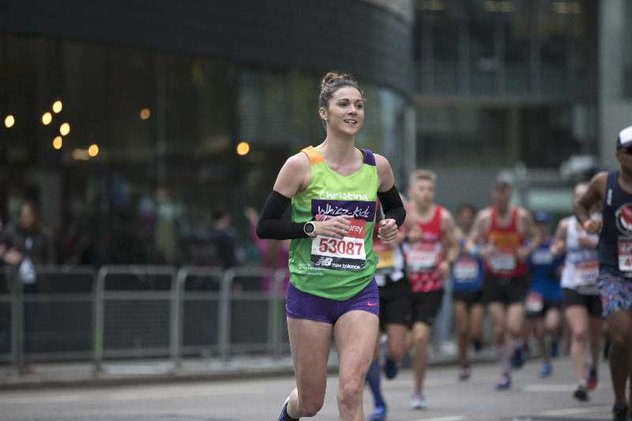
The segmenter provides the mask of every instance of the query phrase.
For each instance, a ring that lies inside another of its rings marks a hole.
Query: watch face
[[[304,231],[308,234],[309,234],[313,233],[315,228],[313,223],[309,222],[307,223],[306,223],[304,227]]]

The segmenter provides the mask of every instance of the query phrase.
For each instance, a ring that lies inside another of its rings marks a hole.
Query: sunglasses
[[[623,147],[620,147],[619,150],[621,152],[624,154],[628,155],[632,155],[632,146],[627,146]]]

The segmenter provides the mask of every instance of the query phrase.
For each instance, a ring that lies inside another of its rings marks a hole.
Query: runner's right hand
[[[602,227],[602,221],[600,220],[594,219],[590,218],[592,219],[588,219],[582,223],[582,227],[587,233],[592,234],[596,234],[600,232]]]
[[[351,226],[349,219],[352,219],[352,216],[340,216],[330,217],[326,219],[318,221],[313,221],[315,227],[314,234],[329,237],[341,239],[347,234]]]

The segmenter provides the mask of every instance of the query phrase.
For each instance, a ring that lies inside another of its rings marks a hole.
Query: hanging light
[[[243,156],[247,155],[250,151],[250,146],[248,142],[244,141],[241,142],[240,141],[236,147],[236,152],[239,156]]]
[[[46,126],[50,124],[52,121],[52,114],[49,112],[45,112],[42,116],[41,118],[42,124]]]
[[[52,145],[55,150],[59,150],[62,149],[63,145],[63,140],[62,136],[57,136],[53,139],[52,144]]]
[[[63,108],[63,104],[61,100],[58,100],[54,102],[52,106],[52,109],[55,114],[57,114],[61,112]]]
[[[141,120],[148,120],[151,116],[151,110],[148,108],[143,108],[142,110],[141,108],[139,115]]]
[[[15,124],[16,121],[14,116],[11,114],[10,114],[6,116],[4,120],[4,124],[6,128],[12,128]]]
[[[99,153],[99,148],[97,144],[93,144],[89,146],[88,151],[88,155],[92,158],[96,157]]]
[[[59,131],[62,136],[65,136],[69,134],[71,130],[71,127],[69,123],[65,122],[61,124]]]

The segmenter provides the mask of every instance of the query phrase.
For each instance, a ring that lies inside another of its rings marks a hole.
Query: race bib
[[[410,272],[427,272],[432,270],[438,266],[441,258],[441,248],[436,246],[435,244],[417,244],[409,249],[407,256],[407,267]]]
[[[488,258],[488,263],[493,272],[507,272],[512,271],[516,268],[517,264],[517,260],[513,252],[495,252]]]
[[[387,269],[395,267],[395,249],[383,249],[381,250],[375,250],[376,254],[378,258],[377,269]]]
[[[618,239],[618,267],[621,272],[632,272],[632,238],[620,237]]]
[[[553,261],[553,256],[551,252],[547,249],[538,249],[533,253],[532,258],[532,263],[536,265],[547,265],[552,263]]]
[[[543,296],[536,292],[530,292],[526,299],[526,308],[527,312],[532,313],[538,313],[542,311],[544,307]]]
[[[595,260],[580,262],[575,264],[576,274],[577,281],[580,286],[591,285],[595,285],[599,274],[599,263]]]
[[[350,219],[351,226],[349,231],[342,239],[327,237],[320,235],[316,237],[312,240],[311,251],[311,261],[313,266],[338,270],[357,271],[364,268],[366,261],[366,254],[364,243],[366,221],[358,219]]]
[[[467,259],[459,258],[455,263],[453,269],[453,277],[456,283],[463,283],[475,281],[478,278],[479,266],[475,259]]]

